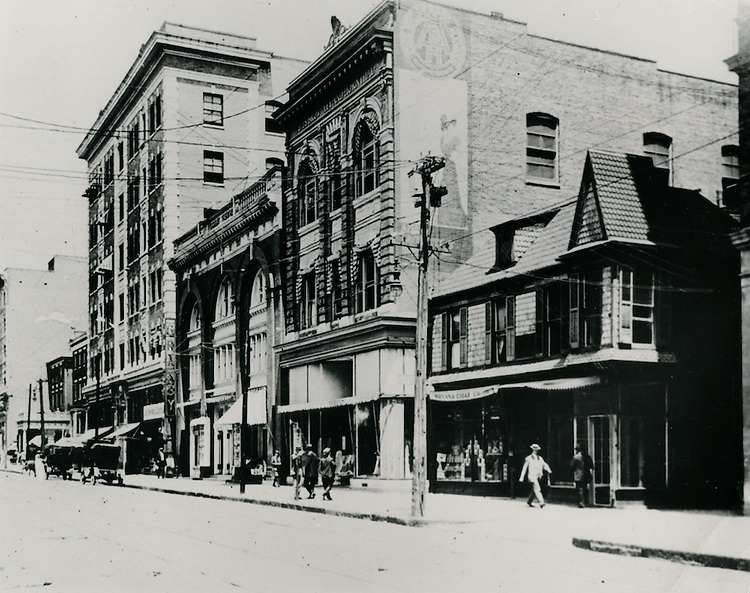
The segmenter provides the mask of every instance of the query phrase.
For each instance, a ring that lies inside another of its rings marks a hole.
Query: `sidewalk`
[[[613,509],[579,509],[573,506],[550,504],[544,509],[528,509],[523,498],[507,499],[427,493],[425,503],[425,517],[416,519],[410,516],[411,495],[409,482],[370,481],[367,488],[357,485],[332,490],[333,501],[322,501],[320,487],[316,499],[293,501],[293,487],[272,488],[268,481],[260,485],[247,485],[244,496],[240,493],[238,484],[229,484],[216,479],[194,480],[183,478],[161,480],[153,476],[133,475],[126,478],[125,486],[228,500],[235,500],[284,508],[407,525],[463,524],[496,522],[506,525],[516,524],[525,517],[525,512],[546,513],[546,521],[576,547],[593,551],[635,556],[652,557],[693,564],[746,571],[750,571],[750,518],[722,513],[653,510],[631,505]]]
[[[511,499],[427,493],[425,503],[425,517],[413,518],[410,513],[411,499],[410,481],[370,480],[365,488],[360,481],[350,487],[333,488],[333,501],[322,501],[322,489],[318,487],[316,499],[308,500],[304,491],[302,500],[293,500],[293,487],[273,488],[268,480],[259,485],[247,485],[243,496],[238,484],[229,484],[219,479],[159,478],[151,475],[126,475],[123,487],[215,499],[265,505],[274,507],[412,526],[441,525],[499,524],[505,532],[524,532],[531,515],[543,528],[538,537],[560,539],[582,549],[624,555],[658,558],[697,565],[725,568],[750,572],[750,518],[723,513],[654,510],[639,506],[628,505],[612,509],[600,508],[583,509],[551,502],[543,509],[526,507],[524,498]]]

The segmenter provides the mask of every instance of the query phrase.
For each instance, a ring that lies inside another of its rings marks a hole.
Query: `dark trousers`
[[[584,480],[576,480],[575,484],[579,507],[588,506],[588,482]]]

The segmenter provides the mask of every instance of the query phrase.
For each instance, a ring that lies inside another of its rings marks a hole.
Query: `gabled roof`
[[[545,226],[513,266],[494,272],[495,251],[492,247],[482,249],[435,288],[431,297],[435,298],[486,286],[501,280],[524,276],[531,279],[548,274],[566,255],[586,250],[590,244],[593,249],[605,243],[624,243],[679,246],[705,255],[730,253],[732,248],[727,234],[735,223],[730,217],[696,191],[671,187],[663,170],[656,168],[649,157],[603,151],[588,151],[578,199],[549,209],[553,215],[544,218]],[[511,232],[540,221],[539,217],[524,215],[492,229],[499,238],[505,230]]]
[[[645,156],[601,151],[590,151],[587,155],[574,223],[570,243],[571,248],[590,242],[612,239],[649,240],[649,226],[642,204],[643,194],[660,185],[656,179],[660,174],[653,166],[651,159]],[[664,183],[662,187],[665,191],[669,187]]]

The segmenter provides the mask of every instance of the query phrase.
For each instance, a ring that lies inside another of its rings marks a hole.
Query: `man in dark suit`
[[[587,504],[589,499],[588,486],[592,475],[593,463],[589,455],[585,452],[579,443],[575,448],[575,453],[571,462],[570,469],[574,479],[578,500],[578,504],[579,508],[584,508]]]

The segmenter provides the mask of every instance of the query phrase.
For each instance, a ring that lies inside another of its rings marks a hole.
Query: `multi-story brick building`
[[[89,383],[85,386],[91,426],[131,425],[143,421],[138,433],[155,443],[171,425],[175,410],[177,365],[175,358],[175,278],[164,262],[173,254],[172,241],[202,218],[204,209],[225,203],[232,193],[264,175],[268,165],[283,159],[283,136],[266,123],[288,81],[303,64],[257,49],[255,39],[166,23],[140,49],[137,58],[76,151],[88,164],[90,185],[86,193],[89,203]]]
[[[434,181],[448,190],[441,207],[431,213],[431,239],[437,253],[433,260],[433,282],[492,242],[491,226],[527,212],[576,198],[582,159],[590,147],[651,155],[675,185],[699,189],[713,200],[721,200],[723,166],[736,148],[736,87],[730,85],[660,70],[654,62],[530,35],[524,23],[417,0],[381,3],[347,31],[337,21],[326,51],[288,86],[289,100],[276,115],[286,132],[291,181],[285,192],[285,339],[278,348],[281,368],[279,409],[285,442],[291,446],[302,439],[356,455],[354,472],[394,478],[408,475],[411,444],[416,282],[415,249],[418,242],[418,210],[414,208],[415,178],[408,175],[418,157],[429,153],[446,158],[446,165]]]
[[[31,397],[38,392],[38,381],[47,377],[46,362],[69,353],[69,340],[86,325],[86,263],[84,258],[59,255],[50,260],[46,270],[7,268],[0,278],[0,395],[7,396],[8,403],[5,422],[0,427],[6,436],[3,441],[5,447],[15,444],[19,451],[25,448],[27,436],[34,437],[40,430],[39,406],[42,399]],[[49,415],[49,401],[44,405]],[[31,405],[31,415],[27,414]],[[66,429],[60,425],[56,429]],[[54,438],[54,431],[49,435]]]
[[[578,200],[546,209],[494,226],[495,248],[482,250],[443,283],[431,300],[431,392],[428,464],[433,490],[512,495],[530,443],[539,443],[553,470],[553,488],[563,493],[574,485],[568,469],[576,442],[594,458],[592,503],[605,505],[624,500],[727,507],[737,504],[742,473],[739,385],[739,294],[736,284],[737,257],[728,238],[735,221],[696,191],[675,188],[647,156],[591,151],[587,156]]]
[[[206,210],[205,218],[175,241],[174,255],[168,263],[177,276],[177,353],[179,366],[176,432],[178,436],[181,473],[199,476],[221,474],[236,478],[235,470],[248,460],[257,465],[270,456],[269,450],[277,446],[269,429],[276,391],[276,366],[272,347],[282,327],[280,287],[282,168],[275,165],[259,180],[218,210]],[[242,395],[247,392],[245,442],[241,443]]]

